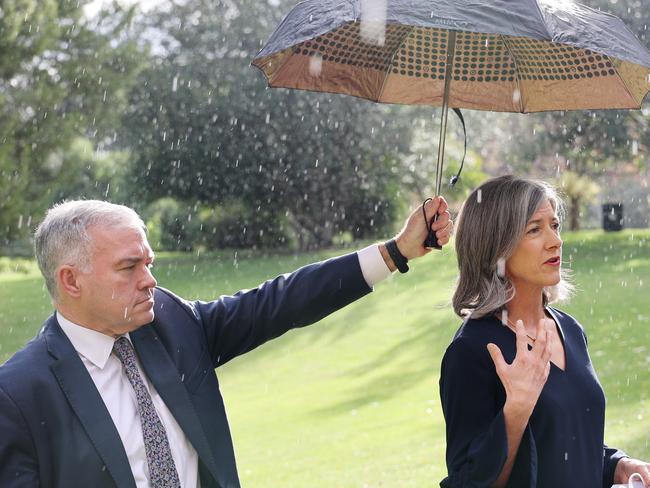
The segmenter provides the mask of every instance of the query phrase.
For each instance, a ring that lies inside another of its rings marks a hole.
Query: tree
[[[27,234],[28,226],[19,224],[36,218],[53,202],[52,183],[63,167],[56,164],[56,153],[65,152],[76,137],[84,135],[99,143],[112,136],[127,92],[142,61],[141,53],[129,30],[133,12],[114,5],[90,19],[83,17],[84,2],[68,0],[24,0],[3,3],[0,19],[0,240],[5,244],[11,239]]]
[[[558,179],[558,186],[567,197],[569,206],[569,222],[570,230],[574,231],[580,229],[580,218],[583,206],[596,196],[600,190],[599,185],[588,177],[580,175],[572,171],[564,171]]]
[[[408,148],[410,126],[391,119],[391,109],[343,96],[266,89],[264,79],[249,63],[278,22],[285,6],[250,0],[203,1],[188,0],[184,2],[171,2],[149,18],[148,28],[157,43],[157,55],[151,67],[143,73],[131,94],[123,141],[135,154],[135,180],[139,181],[147,201],[170,196],[186,201],[189,208],[234,206],[241,209],[240,232],[248,232],[252,245],[261,243],[264,235],[275,234],[280,227],[286,237],[293,235],[301,248],[329,244],[337,233],[349,232],[358,237],[368,237],[392,224],[397,208],[395,201],[399,189],[399,155]]]
[[[433,114],[426,117],[422,117],[413,132],[412,140],[408,155],[404,160],[405,169],[403,179],[406,186],[414,190],[414,196],[418,198],[422,195],[430,195],[434,193],[439,139],[439,110],[426,109]],[[460,123],[456,123],[456,117],[451,114],[446,141],[441,192],[452,206],[459,206],[466,199],[470,192],[482,182],[487,177],[482,168],[483,162],[481,156],[469,146],[468,148],[460,178],[452,188],[449,182],[452,177],[457,175],[463,155],[464,145],[463,135],[458,135]],[[468,133],[468,145],[472,138]],[[432,117],[437,120],[431,124]],[[456,134],[452,131],[456,125]]]

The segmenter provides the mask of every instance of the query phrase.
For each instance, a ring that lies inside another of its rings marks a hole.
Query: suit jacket
[[[294,272],[266,282],[255,289],[220,298],[211,302],[187,301],[162,288],[155,289],[155,320],[131,333],[131,338],[144,370],[198,453],[201,484],[206,487],[232,488],[240,486],[238,478],[231,436],[215,370],[218,366],[294,328],[310,324],[366,294],[371,290],[363,278],[356,253],[303,267]],[[77,353],[53,315],[45,323],[38,336],[0,368],[0,487],[52,487],[135,488],[135,483],[121,440],[97,389]]]

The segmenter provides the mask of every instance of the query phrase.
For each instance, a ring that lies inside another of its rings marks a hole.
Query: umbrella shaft
[[[437,165],[436,166],[436,178],[435,195],[440,195],[442,181],[443,165],[445,147],[446,133],[448,114],[448,104],[451,80],[453,75],[453,59],[455,54],[456,40],[456,31],[448,30],[448,37],[445,75],[443,101],[442,106],[442,117],[439,140]]]

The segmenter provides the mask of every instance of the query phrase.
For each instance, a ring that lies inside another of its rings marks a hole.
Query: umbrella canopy
[[[555,110],[639,108],[650,89],[650,54],[618,17],[564,0],[364,0],[308,0],[296,5],[251,63],[263,71],[270,86],[346,94],[384,103],[443,105],[459,108],[513,112],[533,112]],[[455,42],[451,39],[450,32],[454,32]],[[445,80],[448,84],[445,98]]]

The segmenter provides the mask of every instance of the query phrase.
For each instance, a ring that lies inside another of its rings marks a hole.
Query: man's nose
[[[141,287],[144,288],[153,288],[157,285],[157,281],[153,275],[152,271],[151,270],[148,266],[145,266],[144,273],[143,277],[141,281]]]

